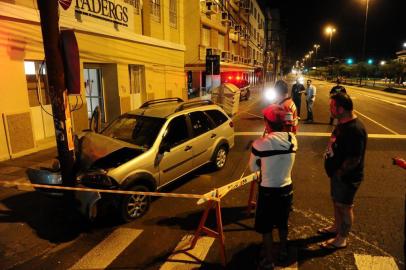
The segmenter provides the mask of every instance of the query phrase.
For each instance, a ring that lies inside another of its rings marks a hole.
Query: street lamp
[[[403,43],[403,48],[406,49],[406,42]]]
[[[386,61],[382,60],[380,63],[381,67],[382,66],[386,64]]]
[[[365,18],[364,27],[363,45],[363,52],[362,50],[363,56],[364,61],[365,59],[366,44],[367,32],[367,22],[368,18],[369,4],[369,0],[366,0]]]
[[[318,50],[320,47],[320,45],[318,44],[314,44],[313,46],[315,49],[315,57],[317,60],[317,54]]]
[[[331,26],[327,26],[325,29],[325,32],[328,36],[329,34],[329,55],[331,58],[331,50],[332,38],[333,34],[337,31],[336,30],[335,28]]]

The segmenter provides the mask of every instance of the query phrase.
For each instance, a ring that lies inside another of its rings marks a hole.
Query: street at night
[[[295,190],[292,216],[290,220],[289,251],[292,258],[288,269],[365,269],[365,263],[372,263],[371,259],[363,263],[362,256],[374,256],[375,262],[383,264],[382,269],[404,269],[403,240],[405,175],[401,168],[392,165],[392,157],[405,156],[405,139],[406,127],[401,121],[406,117],[406,96],[376,91],[349,87],[348,91],[354,100],[356,113],[366,126],[369,136],[366,158],[366,175],[355,201],[355,223],[349,239],[349,247],[334,253],[320,249],[318,243],[326,239],[316,233],[317,228],[332,223],[332,207],[329,192],[329,181],[324,172],[322,158],[332,127],[328,124],[328,94],[331,84],[319,81],[314,81],[319,92],[315,104],[315,122],[309,125],[300,120],[298,137],[299,147],[292,176]],[[192,267],[200,266],[204,269],[214,269],[222,267],[218,242],[213,239],[200,242],[193,256],[174,257],[173,251],[185,236],[194,234],[203,210],[203,206],[197,206],[195,200],[170,198],[160,198],[153,201],[149,212],[137,221],[122,225],[114,221],[114,216],[104,216],[91,225],[64,209],[62,204],[32,192],[1,189],[1,268],[28,269],[96,269],[100,268],[119,269],[156,269],[173,265],[181,267],[183,261],[193,261]],[[247,167],[251,141],[262,135],[263,125],[261,110],[265,104],[258,88],[250,101],[241,103],[240,111],[234,118],[236,134],[235,147],[231,150],[225,169],[215,173],[206,168],[201,169],[172,186],[168,187],[168,192],[202,194],[250,173]],[[222,210],[228,267],[232,269],[250,269],[255,262],[260,243],[260,235],[253,231],[253,215],[247,216],[246,211],[249,189],[249,184],[228,194],[222,201]],[[34,158],[45,163],[54,156],[54,151],[47,150],[29,158],[0,163],[2,178],[17,176],[24,166],[35,165]]]
[[[324,270],[405,270],[406,230],[406,41],[404,22],[405,0],[292,1],[275,0],[0,0],[0,270],[57,269],[141,269]]]

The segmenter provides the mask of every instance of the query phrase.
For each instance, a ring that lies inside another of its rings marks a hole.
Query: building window
[[[177,28],[177,0],[170,0],[170,7],[169,12],[170,26],[174,28]]]
[[[203,27],[201,30],[201,45],[202,45],[206,47],[210,47],[211,41],[210,29],[208,28]]]
[[[225,40],[225,36],[221,34],[219,34],[218,39],[218,50],[219,48],[222,52],[223,51],[225,50],[225,46],[224,44]]]
[[[161,20],[161,9],[160,0],[150,0],[151,2],[151,11],[152,19],[157,22],[160,22]]]
[[[48,85],[48,80],[46,72],[45,62],[39,61],[24,61],[25,75],[26,75],[29,103],[30,107],[33,107],[42,105],[46,105],[50,104],[50,99],[48,93],[49,90]]]
[[[135,12],[138,16],[140,13],[140,0],[124,0],[124,3],[128,4],[134,7]]]

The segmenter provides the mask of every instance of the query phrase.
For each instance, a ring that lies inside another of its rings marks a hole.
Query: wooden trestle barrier
[[[226,264],[225,239],[223,229],[221,210],[220,200],[216,201],[211,200],[207,202],[207,206],[204,211],[198,227],[194,234],[191,244],[190,248],[193,249],[202,233],[206,233],[209,236],[218,239],[220,244],[220,248],[222,263],[224,267]],[[216,218],[216,230],[211,229],[206,227],[206,223],[208,216],[210,212],[214,207]]]
[[[221,198],[225,196],[229,191],[236,189],[242,186],[251,182],[251,188],[250,195],[255,191],[251,189],[253,185],[255,188],[256,181],[259,177],[259,172],[256,172],[249,175],[224,186],[215,189],[205,194],[204,196],[207,196],[207,199],[202,199],[198,200],[197,204],[201,204],[207,202],[207,205],[200,220],[199,225],[197,229],[191,242],[190,249],[193,249],[202,233],[205,233],[209,236],[218,239],[220,243],[220,248],[222,263],[225,267],[227,260],[226,261],[225,243],[225,238],[223,230],[222,218],[221,211]],[[216,218],[216,230],[207,227],[206,224],[207,219],[210,212],[214,207]]]

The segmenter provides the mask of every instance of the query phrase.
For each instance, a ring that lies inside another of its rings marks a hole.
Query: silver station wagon
[[[143,191],[154,191],[192,171],[204,165],[209,163],[216,169],[221,169],[226,163],[228,152],[234,145],[234,131],[233,122],[220,107],[207,100],[192,101],[186,102],[178,98],[165,98],[146,102],[138,109],[122,115],[103,130],[100,134],[93,132],[86,132],[79,137],[77,144],[77,182],[79,186],[108,189]],[[100,194],[96,192],[77,192],[76,197],[80,203],[80,211],[90,218],[97,216],[99,200],[112,202],[123,221],[130,221],[139,217],[146,213],[150,204],[150,197],[138,195],[118,195]],[[47,172],[32,169],[28,173],[31,182],[49,184],[49,179],[60,179],[60,174],[51,171]],[[57,184],[57,180],[50,184]]]

